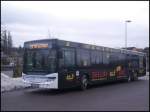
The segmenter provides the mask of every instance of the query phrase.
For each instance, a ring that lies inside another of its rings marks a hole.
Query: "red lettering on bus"
[[[92,74],[92,79],[98,79],[106,77],[110,74],[109,73],[104,71],[103,72],[99,72],[93,71]]]

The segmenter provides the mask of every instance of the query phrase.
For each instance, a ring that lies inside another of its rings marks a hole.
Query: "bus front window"
[[[54,50],[42,49],[38,49],[36,50],[28,50],[25,52],[24,61],[24,72],[40,72],[47,73],[51,73],[55,72],[56,66],[56,51]]]

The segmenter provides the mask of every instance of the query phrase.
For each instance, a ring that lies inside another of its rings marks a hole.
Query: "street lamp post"
[[[125,23],[125,49],[127,49],[127,23],[130,23],[132,21],[130,20],[126,20]]]

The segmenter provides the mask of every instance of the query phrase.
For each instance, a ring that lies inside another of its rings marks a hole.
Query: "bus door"
[[[59,63],[60,73],[61,77],[60,75],[60,81],[62,86],[67,88],[68,87],[73,87],[71,86],[75,85],[76,81],[76,77],[75,66],[75,48],[65,47],[66,48],[61,48],[61,49],[60,51],[62,56],[61,57],[60,59],[59,57]]]
[[[145,73],[146,69],[146,60],[144,56],[139,56],[139,73],[140,75],[144,75],[146,72]]]

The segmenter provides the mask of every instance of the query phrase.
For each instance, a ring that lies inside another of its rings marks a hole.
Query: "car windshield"
[[[45,49],[35,49],[37,50],[33,49],[35,50],[26,50],[25,54],[24,55],[24,71],[27,72],[40,72],[47,73],[51,73],[55,72],[56,68],[56,52],[55,50]]]

